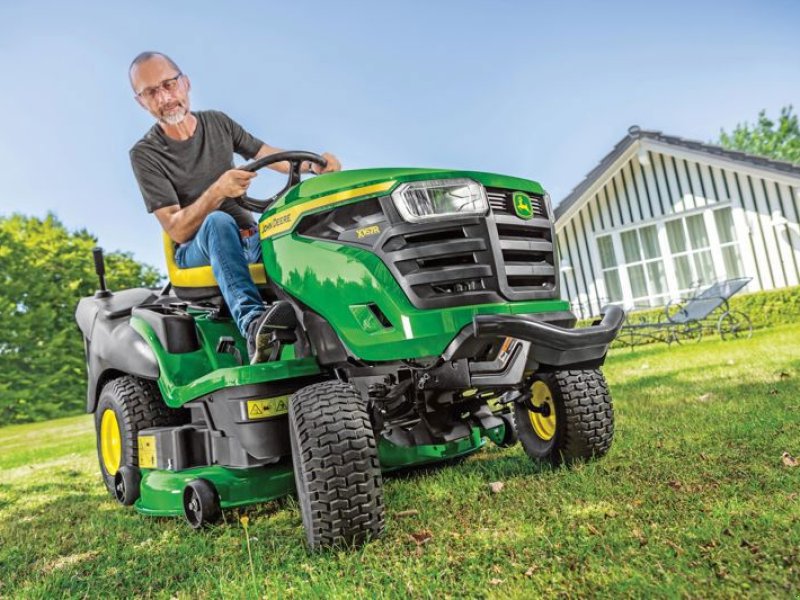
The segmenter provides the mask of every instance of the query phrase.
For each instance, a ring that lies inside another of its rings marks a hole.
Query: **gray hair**
[[[153,58],[159,57],[163,59],[180,74],[181,70],[175,62],[170,57],[163,53],[156,51],[144,51],[137,55],[132,61],[129,67],[129,79],[131,79],[131,75],[134,68],[143,63]]]

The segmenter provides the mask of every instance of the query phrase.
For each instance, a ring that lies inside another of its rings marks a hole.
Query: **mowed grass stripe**
[[[705,340],[695,345],[669,348],[659,344],[636,351],[614,350],[605,368],[617,413],[615,442],[606,458],[559,471],[535,466],[518,447],[504,451],[493,446],[457,465],[389,477],[386,481],[387,535],[361,549],[310,556],[304,551],[301,519],[293,498],[247,509],[258,592],[266,597],[485,597],[591,596],[796,597],[800,592],[800,469],[781,465],[781,452],[800,453],[800,324],[756,332],[753,339],[728,342]],[[90,416],[0,429],[0,597],[254,597],[245,542],[235,511],[226,513],[227,523],[203,533],[191,533],[180,519],[148,519],[114,504],[102,488],[97,469]],[[499,495],[488,491],[492,480],[506,483]]]

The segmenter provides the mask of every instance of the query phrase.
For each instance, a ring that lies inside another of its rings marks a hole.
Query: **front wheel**
[[[340,545],[356,546],[381,535],[384,529],[384,510],[381,473],[376,441],[364,400],[352,385],[334,381],[307,386],[293,395],[289,407],[290,437],[297,493],[308,546],[313,551]]]
[[[557,371],[535,375],[531,385],[529,402],[515,402],[514,417],[520,442],[528,456],[537,461],[555,464],[570,463],[578,459],[588,459],[602,456],[609,450],[613,439],[614,421],[612,401],[603,375],[600,369]]]

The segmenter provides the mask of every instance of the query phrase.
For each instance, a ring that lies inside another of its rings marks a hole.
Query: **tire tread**
[[[612,444],[614,432],[613,403],[604,376],[598,368],[591,370],[570,370],[558,372],[554,379],[561,391],[566,420],[565,434],[559,449],[565,461],[583,458],[587,459],[605,455]]]
[[[312,550],[344,544],[360,544],[383,533],[385,525],[381,472],[376,443],[370,419],[363,400],[356,390],[349,384],[334,381],[311,385],[295,393],[290,404],[290,418],[295,424],[298,445],[300,472],[296,473],[298,484],[302,483],[307,491],[311,514],[304,521],[307,528],[307,539]]]

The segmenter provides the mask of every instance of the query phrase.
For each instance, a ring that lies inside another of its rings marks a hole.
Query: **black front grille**
[[[502,258],[502,268],[500,272],[500,288],[503,295],[512,300],[547,298],[555,297],[557,290],[555,259],[551,224],[548,218],[546,204],[542,196],[527,194],[530,200],[533,216],[527,219],[518,217],[513,205],[514,191],[505,189],[489,188],[487,192],[493,216],[493,222],[497,232],[499,250]]]
[[[532,294],[536,297],[546,296],[555,289],[556,283],[555,262],[549,224],[538,229],[535,225],[525,227],[515,224],[501,222],[507,217],[496,217],[499,241],[505,268],[505,276],[509,289],[524,295]]]
[[[513,197],[514,191],[510,190],[496,188],[491,190],[491,188],[486,190],[491,209],[494,214],[508,214],[517,216],[513,204]],[[530,200],[533,213],[533,218],[547,218],[546,204],[542,196],[526,194]]]
[[[459,219],[457,224],[448,223],[412,224],[404,223],[393,226],[390,233],[384,238],[378,253],[393,273],[415,306],[423,308],[432,308],[466,304],[486,303],[500,301],[491,245],[485,223],[482,218],[475,217],[470,219]]]

